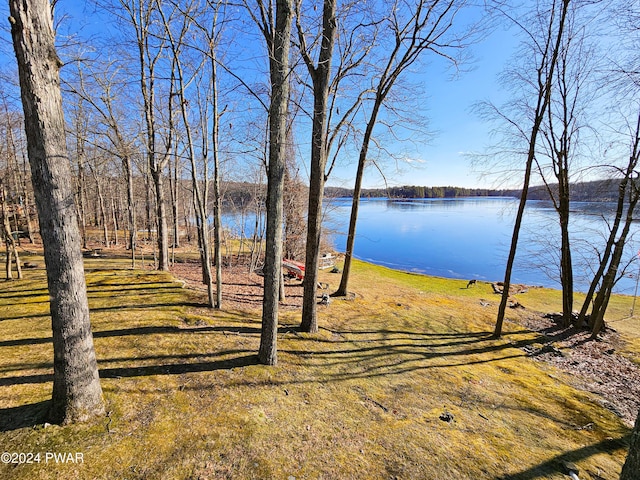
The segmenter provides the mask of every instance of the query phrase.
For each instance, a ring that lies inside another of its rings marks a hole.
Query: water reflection
[[[490,281],[500,280],[503,276],[518,200],[511,198],[475,197],[471,198],[406,200],[366,199],[361,202],[354,255],[359,258],[393,268],[447,277],[469,279],[473,278]],[[557,287],[559,232],[557,215],[551,202],[528,201],[513,278],[514,282]],[[576,284],[577,290],[587,290],[593,264],[597,259],[593,244],[602,247],[606,230],[605,219],[611,217],[615,205],[589,202],[574,203],[570,229],[573,242]],[[351,201],[342,199],[332,203],[331,223],[333,230],[346,233]],[[623,278],[617,290],[631,293],[636,280]],[[345,235],[337,234],[334,238],[338,251],[345,248]],[[629,251],[637,251],[633,246]]]
[[[497,281],[503,277],[508,250],[518,203],[518,199],[499,197],[473,197],[446,199],[363,199],[360,206],[354,256],[358,258],[397,269],[453,278]],[[558,287],[559,228],[557,215],[550,201],[529,201],[527,205],[512,282]],[[602,250],[607,232],[607,219],[612,219],[615,203],[573,202],[570,229],[572,243],[576,289],[586,291],[597,257],[594,245]],[[336,249],[344,252],[351,205],[351,199],[330,199],[325,204],[325,232],[331,232]],[[225,215],[224,225],[238,233],[244,229],[245,236],[251,236],[255,225],[255,213],[243,216]],[[617,288],[618,292],[633,293],[636,278],[623,278]],[[631,239],[627,252],[627,260],[632,259],[639,246]]]

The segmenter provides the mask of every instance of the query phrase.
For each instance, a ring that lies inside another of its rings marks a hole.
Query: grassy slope
[[[131,270],[103,259],[87,263],[92,320],[108,416],[94,425],[42,426],[42,415],[50,395],[52,350],[43,272],[29,271],[25,281],[0,285],[0,452],[42,452],[41,464],[0,465],[0,478],[254,479],[422,479],[565,478],[558,464],[564,459],[606,479],[618,479],[629,432],[611,412],[600,407],[593,395],[570,387],[565,375],[526,357],[520,347],[537,341],[536,336],[507,321],[504,339],[489,340],[498,299],[486,283],[466,290],[466,282],[405,274],[357,262],[350,288],[357,293],[355,300],[336,300],[320,310],[321,333],[312,336],[295,332],[299,314],[284,314],[279,341],[279,367],[266,367],[254,364],[259,341],[259,312],[211,312],[195,306],[200,300],[166,274]],[[558,293],[538,288],[518,298],[528,309],[559,310]],[[44,464],[45,452],[82,452],[83,464]],[[629,311],[629,299],[615,300],[612,319]],[[323,272],[324,280],[336,285],[338,276]],[[454,417],[450,423],[438,418],[447,411]],[[625,332],[634,334],[631,322],[626,322]],[[594,429],[580,429],[591,422]]]

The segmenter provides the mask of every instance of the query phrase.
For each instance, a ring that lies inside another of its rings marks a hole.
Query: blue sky
[[[465,153],[482,151],[489,143],[489,126],[482,122],[472,110],[473,105],[482,101],[500,102],[504,100],[498,81],[498,77],[512,53],[516,43],[511,33],[498,28],[481,42],[473,46],[473,61],[468,71],[461,73],[454,80],[441,64],[432,64],[412,74],[412,81],[420,81],[428,95],[419,99],[419,106],[427,116],[430,133],[429,141],[416,144],[410,142],[390,148],[402,152],[408,161],[390,162],[384,166],[385,178],[389,185],[402,185],[407,184],[433,186],[450,185],[469,187],[491,187],[491,181],[481,177],[481,172],[474,169]],[[58,19],[65,11],[71,11],[62,30],[79,31],[84,34],[104,28],[104,23],[91,15],[91,9],[74,0],[59,0],[57,10]],[[335,169],[328,184],[351,187],[356,166],[355,157],[341,162],[342,166]],[[384,181],[380,173],[373,168],[369,168],[365,178],[365,187],[384,187]],[[0,14],[6,18],[7,7],[5,2],[0,8]],[[8,49],[2,48],[5,55]],[[355,151],[350,156],[357,156]]]
[[[516,44],[512,34],[498,29],[482,42],[475,45],[473,49],[474,58],[469,71],[460,73],[454,80],[442,67],[433,65],[422,75],[428,95],[422,101],[425,107],[431,136],[427,142],[412,147],[413,152],[407,152],[412,162],[398,165],[398,170],[391,169],[385,172],[389,185],[414,185],[437,186],[451,185],[466,187],[491,187],[494,180],[486,177],[478,168],[473,168],[468,153],[482,151],[490,142],[489,134],[491,126],[481,120],[472,108],[479,102],[489,101],[499,104],[507,99],[497,79],[513,53]],[[370,168],[366,184],[382,188],[384,182],[379,173]]]

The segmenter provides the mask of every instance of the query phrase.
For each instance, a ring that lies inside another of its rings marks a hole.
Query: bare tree
[[[162,23],[158,16],[158,0],[119,0],[124,11],[123,15],[133,28],[135,32],[138,57],[140,91],[143,104],[146,129],[146,151],[150,174],[154,183],[157,225],[158,266],[160,270],[169,270],[169,254],[166,197],[164,181],[165,170],[171,157],[175,139],[174,106],[172,95],[168,95],[166,106],[167,120],[163,136],[161,131],[156,94],[157,94],[158,70],[168,48],[161,33],[152,30]]]
[[[13,201],[7,200],[7,204],[12,203],[12,214],[15,230],[18,234],[16,241],[19,246],[21,235],[26,231],[30,244],[35,243],[34,235],[30,212],[30,192],[28,187],[30,183],[24,158],[24,148],[20,133],[21,127],[24,123],[18,113],[10,109],[5,95],[2,99],[4,127],[3,137],[6,141],[5,149],[7,162],[6,167],[6,179],[8,194]],[[19,157],[23,157],[23,165],[20,164]]]
[[[573,296],[574,286],[571,245],[569,232],[570,212],[570,192],[572,175],[576,173],[575,159],[580,155],[580,143],[584,143],[585,119],[586,108],[593,96],[589,85],[593,76],[593,58],[592,49],[587,40],[584,26],[579,21],[579,6],[574,4],[566,23],[565,31],[559,51],[558,60],[545,119],[541,126],[541,147],[534,160],[558,217],[560,229],[560,281],[562,288],[564,326],[569,326],[573,321]],[[543,158],[548,159],[548,165],[543,164]]]
[[[310,177],[305,266],[305,275],[301,330],[308,332],[318,331],[316,308],[317,274],[321,234],[322,206],[327,158],[327,123],[332,62],[336,28],[336,0],[324,0],[318,59],[316,65],[310,54],[309,48],[301,22],[301,0],[296,2],[296,25],[300,51],[313,83],[313,110]]]
[[[612,90],[611,103],[624,123],[622,131],[613,131],[611,137],[620,136],[623,149],[619,151],[615,146],[616,142],[608,138],[607,145],[625,161],[621,166],[609,165],[606,169],[613,169],[618,180],[618,196],[613,221],[608,223],[609,231],[603,251],[599,253],[599,263],[580,311],[578,321],[581,326],[585,321],[590,307],[589,324],[594,339],[604,327],[604,317],[614,285],[624,273],[624,267],[621,268],[623,251],[630,237],[630,228],[634,219],[635,209],[640,198],[640,183],[638,168],[640,157],[640,102],[637,95],[640,90],[640,78],[638,70],[638,38],[640,13],[636,2],[624,3],[614,6],[614,15],[617,39],[617,49],[607,51],[611,67],[606,70],[604,82]]]
[[[536,76],[532,82],[534,93],[535,104],[532,109],[531,119],[532,123],[531,130],[528,132],[507,118],[503,117],[509,124],[517,129],[528,144],[526,157],[522,190],[513,230],[503,284],[503,292],[500,303],[493,336],[500,338],[508,300],[512,274],[523,217],[537,148],[538,137],[549,106],[552,88],[564,35],[564,30],[571,0],[550,0],[548,7],[538,2],[535,18],[536,24],[531,27],[526,27],[516,19],[512,19],[516,24],[522,27],[529,38],[535,65]],[[504,13],[510,18],[508,13]]]
[[[221,31],[224,20],[219,18],[224,12],[224,2],[217,0],[207,0],[206,5],[210,17],[202,23],[196,22],[205,39],[203,53],[209,63],[207,88],[204,100],[198,101],[205,108],[201,108],[201,121],[203,162],[206,166],[210,157],[213,164],[213,180],[212,184],[213,202],[213,223],[214,245],[213,259],[216,269],[216,291],[215,308],[222,308],[222,206],[220,144],[220,120],[226,109],[221,110],[219,104],[219,81],[218,66],[219,58],[218,53]]]
[[[318,14],[315,8],[304,8],[302,0],[297,0],[296,5],[296,18],[297,46],[300,51],[304,66],[311,80],[310,85],[305,85],[312,94],[312,108],[307,113],[311,120],[311,162],[308,195],[306,244],[305,249],[305,277],[301,329],[310,333],[318,330],[316,309],[319,261],[322,238],[322,221],[324,217],[324,186],[329,177],[338,156],[353,131],[353,118],[362,105],[363,98],[371,92],[369,88],[362,89],[362,79],[365,75],[366,59],[377,43],[378,23],[368,18],[372,13],[370,7],[360,2],[347,2],[338,7],[335,2],[324,2],[322,11]]]
[[[462,0],[420,0],[412,4],[399,0],[390,4],[390,11],[383,17],[391,43],[383,46],[385,53],[378,63],[381,67],[370,80],[373,92],[370,101],[370,109],[366,119],[366,124],[360,148],[346,246],[344,267],[339,287],[333,295],[345,297],[348,293],[348,284],[355,241],[356,229],[364,172],[368,162],[369,148],[378,119],[389,95],[401,76],[426,52],[431,52],[455,62],[454,52],[464,46],[464,34],[454,35],[452,26],[458,13],[467,3]],[[369,64],[370,68],[375,71],[375,66]]]
[[[210,96],[211,100],[212,118],[211,132],[210,136],[211,144],[211,149],[205,149],[205,163],[210,150],[213,161],[213,176],[214,226],[214,262],[216,269],[216,300],[215,304],[216,308],[222,308],[222,203],[221,180],[221,167],[219,147],[220,118],[222,114],[219,109],[217,56],[215,38],[215,32],[217,21],[217,9],[220,4],[216,4],[215,14],[211,31],[209,47],[211,66],[211,74],[210,79],[211,91]],[[209,142],[204,141],[203,144],[208,146]],[[208,131],[205,123],[204,132]]]
[[[197,59],[194,66],[187,72],[183,56],[187,55],[185,39],[192,24],[192,18],[197,15],[194,2],[184,6],[179,10],[175,4],[168,16],[159,2],[159,13],[163,23],[172,57],[172,81],[171,90],[176,97],[180,109],[185,136],[185,148],[191,167],[192,186],[203,273],[203,280],[207,286],[209,306],[214,307],[216,302],[214,297],[211,253],[208,231],[208,214],[207,201],[210,183],[206,161],[203,165],[204,169],[202,181],[198,178],[198,170],[194,135],[187,108],[190,102],[187,96],[186,90],[190,84],[196,80],[203,63],[201,59]]]
[[[107,178],[105,167],[106,160],[98,155],[95,155],[91,162],[87,163],[90,172],[95,182],[96,201],[98,206],[100,219],[98,224],[102,225],[104,247],[109,248],[110,246],[109,229],[108,225],[106,204],[105,199],[105,186]]]
[[[17,241],[12,234],[9,215],[6,190],[1,178],[0,181],[0,220],[2,231],[2,237],[5,243],[6,249],[6,279],[12,279],[12,261],[15,260],[16,270],[19,279],[22,279],[22,273],[19,254],[17,247]]]
[[[591,314],[589,320],[593,339],[597,336],[604,326],[604,317],[614,286],[618,279],[618,275],[624,249],[634,218],[635,209],[640,199],[640,180],[637,168],[640,161],[640,108],[634,127],[630,129],[631,142],[628,162],[626,166],[618,171],[623,174],[618,187],[618,198],[614,220],[609,233],[604,251],[600,256],[599,266],[595,274],[580,312],[578,321],[581,325],[585,319],[587,310],[593,299]],[[594,293],[598,287],[597,294],[593,297]]]
[[[293,9],[291,0],[275,0],[275,4],[257,0],[254,5],[245,4],[248,12],[260,30],[265,40],[269,58],[269,69],[271,93],[269,109],[269,143],[266,209],[267,215],[264,275],[264,289],[261,339],[258,357],[261,363],[272,365],[277,364],[277,334],[280,286],[282,279],[282,258],[283,192],[285,169],[290,68],[289,63],[290,40],[292,25]]]
[[[121,71],[112,61],[105,65],[102,61],[94,64],[78,64],[77,74],[74,82],[67,82],[66,86],[72,93],[78,97],[78,108],[82,109],[83,102],[90,106],[98,116],[95,122],[101,124],[101,129],[97,125],[93,127],[100,130],[93,132],[108,141],[95,144],[94,147],[99,148],[120,160],[126,184],[129,239],[128,246],[131,252],[132,269],[135,267],[137,232],[134,191],[133,150],[135,135],[127,132],[127,124],[123,110],[119,105],[125,100],[117,95],[117,78]],[[75,127],[76,137],[79,177],[84,177],[84,161],[83,145],[88,140],[80,135],[80,129]],[[78,194],[81,210],[84,209],[84,178],[78,178]]]
[[[66,143],[59,75],[61,63],[55,50],[52,12],[49,0],[10,0],[11,30],[18,67],[29,155],[43,241],[49,291],[54,353],[54,377],[50,417],[54,422],[67,423],[86,420],[105,413],[89,319],[89,312],[78,225],[75,211]]]

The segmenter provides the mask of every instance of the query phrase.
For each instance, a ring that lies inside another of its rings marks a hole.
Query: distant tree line
[[[570,185],[570,201],[576,201],[603,202],[613,202],[617,201],[620,182],[619,179],[612,179],[598,180],[594,181],[574,183]],[[548,200],[550,195],[547,186],[542,185],[530,187],[527,198],[533,200]],[[558,188],[558,183],[549,185],[551,191],[557,194]]]
[[[362,197],[367,198],[446,198],[469,197],[484,197],[491,196],[520,198],[522,190],[516,189],[471,188],[450,186],[436,186],[432,187],[424,186],[406,185],[392,187],[362,190]],[[571,201],[614,202],[618,197],[619,181],[615,179],[598,180],[571,184]],[[527,199],[532,200],[549,200],[549,187],[553,191],[558,191],[558,184],[531,186],[528,192]],[[352,189],[337,187],[325,187],[325,195],[332,198],[351,197],[353,193]],[[241,194],[240,186],[235,184],[234,192]]]
[[[385,188],[371,189],[363,189],[361,197],[366,198],[449,198],[463,197],[490,196],[513,197],[519,194],[518,190],[475,188],[470,188],[450,186],[436,186],[432,187],[424,186],[406,185]],[[327,187],[325,190],[325,195],[332,198],[351,197],[353,193],[351,189],[339,187]]]

